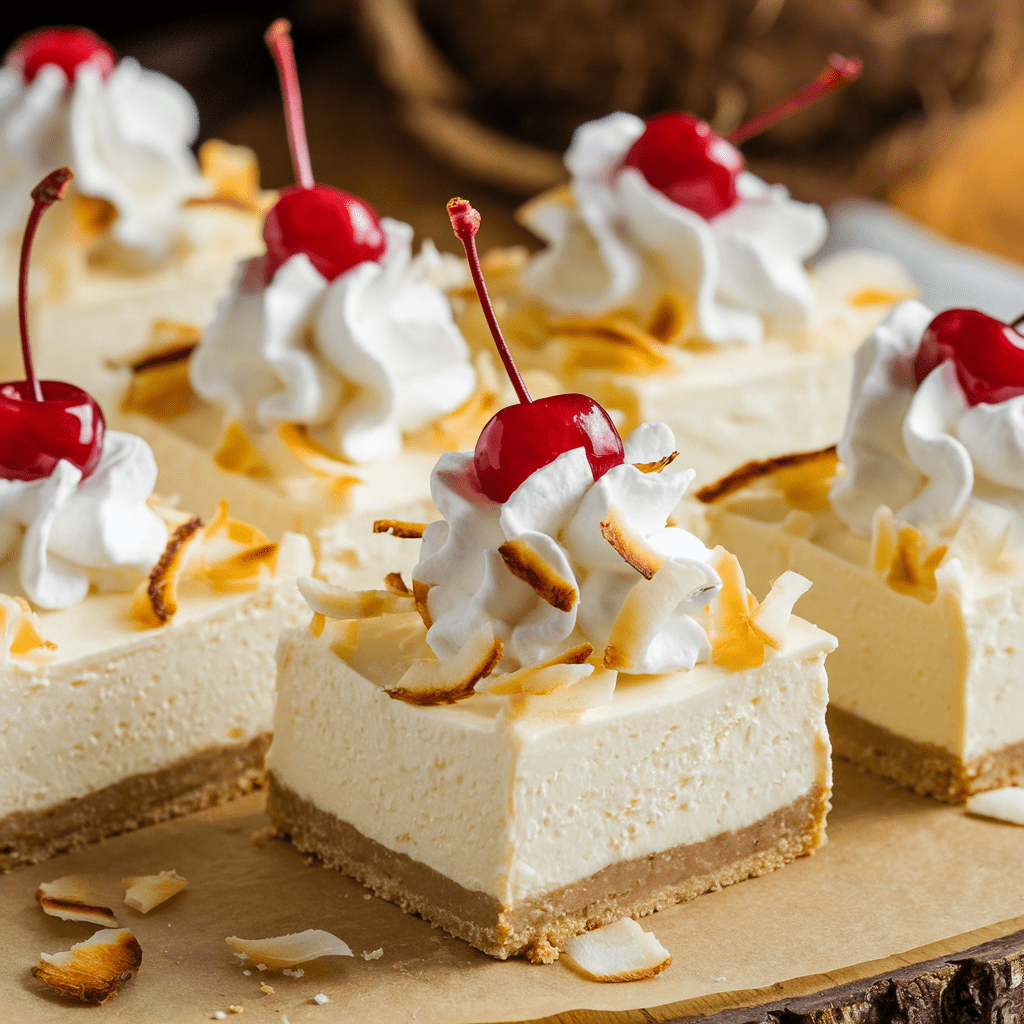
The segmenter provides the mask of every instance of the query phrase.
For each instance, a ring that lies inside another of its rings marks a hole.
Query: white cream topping
[[[705,341],[758,343],[764,336],[766,316],[778,330],[807,328],[814,298],[803,264],[823,243],[828,226],[820,207],[793,201],[782,186],[770,185],[746,171],[738,175],[738,203],[710,220],[677,204],[649,185],[639,170],[621,165],[632,144],[644,133],[644,121],[621,111],[579,127],[565,156],[573,202],[539,201],[524,209],[525,224],[549,244],[547,249],[533,258],[523,272],[524,287],[558,311],[595,315],[627,305],[646,313],[662,292],[681,293],[695,303],[697,334]]]
[[[832,488],[830,498],[837,513],[856,533],[869,534],[875,510],[882,504],[895,511],[897,519],[927,530],[939,530],[954,523],[962,515],[972,495],[1011,510],[1018,531],[1024,524],[1024,396],[993,404],[968,405],[951,360],[934,368],[918,387],[912,366],[923,334],[935,314],[918,301],[907,301],[898,306],[865,342],[856,355],[850,414],[838,452],[848,474]]]
[[[163,520],[146,504],[156,482],[157,468],[151,449],[142,439],[130,434],[107,430],[99,465],[84,481],[79,469],[62,459],[48,477],[31,481],[0,479],[0,561],[15,557],[19,559],[18,580],[25,595],[38,607],[49,609],[67,608],[84,600],[91,583],[115,589],[130,589],[152,568],[166,546],[168,534]]]
[[[240,421],[264,428],[278,422],[295,422],[313,426],[330,425],[336,450],[352,461],[366,462],[392,455],[401,450],[402,434],[418,430],[467,401],[477,384],[467,345],[453,320],[450,303],[433,280],[444,268],[435,247],[426,244],[415,259],[411,253],[412,227],[385,217],[382,222],[388,249],[380,262],[365,261],[328,283],[303,253],[290,258],[264,288],[262,257],[241,264],[233,285],[190,363],[190,378],[195,391]]]
[[[109,201],[118,211],[110,232],[118,248],[142,265],[153,265],[168,259],[182,230],[181,207],[189,199],[209,195],[211,185],[202,177],[190,148],[198,133],[198,114],[193,100],[183,88],[166,76],[141,68],[133,58],[122,59],[106,81],[91,62],[79,66],[69,89],[63,69],[51,64],[42,68],[32,83],[25,84],[20,71],[12,67],[0,68],[0,229],[12,245],[18,245],[31,204],[29,192],[46,173],[65,163],[76,172],[74,186],[80,194]]]
[[[648,673],[687,669],[711,656],[710,641],[694,617],[716,594],[721,580],[706,562],[711,553],[689,532],[665,524],[692,479],[692,472],[643,473],[627,460],[653,461],[674,451],[672,433],[661,424],[641,427],[624,441],[627,462],[608,471],[596,483],[582,447],[565,453],[530,476],[503,505],[490,500],[480,488],[471,453],[442,454],[430,481],[432,498],[444,518],[427,526],[413,579],[431,585],[427,600],[432,623],[426,639],[438,658],[452,658],[479,626],[489,621],[505,649],[499,672],[536,664],[586,640],[599,652],[604,650],[615,621],[633,587],[647,583],[602,536],[601,524],[614,506],[632,532],[660,556],[677,565],[688,585],[673,611],[649,637],[629,672]],[[498,549],[511,540],[524,542],[562,579],[574,584],[578,598],[568,611],[551,606],[536,590],[509,570]]]

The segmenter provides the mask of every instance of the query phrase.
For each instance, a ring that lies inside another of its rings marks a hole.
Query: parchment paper
[[[258,795],[0,877],[0,911],[5,940],[0,951],[0,1019],[21,1022],[64,1021],[198,1022],[240,1004],[243,1022],[318,1022],[414,1021],[418,1024],[522,1020],[571,1010],[652,1007],[718,992],[752,989],[879,959],[1024,914],[1024,829],[968,817],[958,808],[939,805],[839,763],[826,848],[766,877],[752,879],[642,920],[673,954],[674,964],[657,979],[611,986],[585,981],[563,966],[496,961],[367,893],[361,886],[333,871],[310,865],[290,846],[276,839],[260,849],[249,838],[268,823]],[[188,889],[145,917],[126,907],[118,909],[120,925],[132,928],[145,951],[141,972],[120,994],[99,1009],[64,1004],[29,974],[41,951],[53,953],[91,935],[95,927],[46,917],[33,899],[37,884],[70,873],[95,873],[112,879],[171,868],[188,878]],[[241,962],[224,942],[225,936],[266,937],[308,928],[325,928],[347,941],[357,956],[309,962],[300,980]],[[380,959],[364,960],[360,954],[383,947]],[[332,1001],[319,1006],[311,998],[320,992]],[[274,987],[272,996],[260,991],[261,982]]]

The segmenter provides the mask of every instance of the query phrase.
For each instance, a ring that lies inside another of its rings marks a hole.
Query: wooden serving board
[[[487,1024],[517,1020],[631,1024],[709,1017],[722,1024],[775,1020],[795,1024],[799,1021],[986,1020],[1019,1004],[1024,970],[1024,829],[969,817],[959,809],[928,801],[839,763],[827,846],[810,858],[643,919],[673,955],[673,965],[655,980],[607,986],[584,980],[564,966],[496,961],[369,894],[349,878],[311,865],[284,841],[251,842],[267,825],[260,794],[0,877],[0,987],[3,1021],[36,1022],[111,1019],[125,1024],[208,1020],[233,1006],[243,1006],[244,1021],[298,1024],[380,1020],[436,1024]],[[66,1004],[30,976],[40,952],[55,953],[93,934],[93,926],[45,917],[33,898],[38,883],[74,873],[113,879],[172,868],[190,880],[186,890],[147,916],[119,907],[118,922],[134,931],[145,951],[141,972],[119,995],[98,1010]],[[301,979],[257,970],[234,957],[225,937],[259,938],[322,927],[348,942],[356,956],[310,962]]]

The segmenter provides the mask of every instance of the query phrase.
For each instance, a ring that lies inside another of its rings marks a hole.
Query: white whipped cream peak
[[[116,208],[117,216],[111,228],[113,243],[141,266],[159,264],[171,255],[181,231],[181,206],[189,199],[209,195],[210,186],[200,173],[190,147],[198,134],[198,114],[193,100],[181,86],[164,75],[141,68],[133,58],[124,58],[105,81],[94,63],[80,64],[70,88],[62,68],[46,64],[31,83],[25,85],[19,69],[0,67],[0,232],[16,248],[31,206],[30,190],[53,168],[67,163],[75,173],[73,188],[82,195],[106,200]]]
[[[692,471],[645,474],[627,462],[611,469],[596,482],[582,447],[563,454],[531,475],[502,505],[491,500],[481,491],[471,453],[442,454],[430,481],[433,500],[444,518],[427,526],[413,579],[431,585],[426,601],[432,621],[426,640],[438,658],[451,658],[485,621],[505,646],[498,673],[534,665],[587,640],[598,654],[604,650],[616,619],[633,587],[648,584],[603,538],[600,525],[613,505],[650,547],[686,572],[690,589],[647,643],[630,672],[653,673],[688,669],[711,655],[708,637],[695,618],[722,585],[708,562],[710,553],[696,536],[665,522],[693,478]],[[561,578],[575,585],[579,598],[568,612],[554,607],[508,569],[498,549],[511,540],[525,542]],[[673,452],[673,437],[665,425],[645,425],[624,441],[628,456],[640,451],[648,462]]]
[[[145,441],[133,435],[110,430],[105,433],[100,463],[90,476],[83,481],[80,470],[62,459],[48,477],[31,481],[0,479],[0,560],[18,557],[18,579],[26,597],[38,607],[49,609],[65,608],[83,601],[92,583],[123,579],[125,590],[134,586],[156,563],[167,544],[168,532],[163,520],[146,504],[156,482],[157,470],[154,454]]]
[[[646,316],[661,293],[677,293],[694,303],[697,333],[706,341],[758,343],[764,336],[766,316],[781,330],[806,329],[815,299],[803,263],[823,244],[828,226],[820,207],[793,201],[783,186],[768,184],[747,171],[738,175],[738,203],[710,220],[674,202],[648,184],[640,172],[621,163],[646,126],[640,118],[620,112],[578,127],[565,158],[574,203],[542,200],[526,205],[525,224],[549,244],[545,250],[531,259],[522,275],[526,289],[560,312],[593,315],[629,305]]]
[[[454,322],[449,300],[432,278],[444,272],[442,259],[432,244],[425,244],[418,256],[412,257],[412,227],[397,220],[382,218],[388,248],[380,262],[364,261],[328,283],[303,253],[290,257],[264,287],[262,257],[241,264],[232,286],[190,362],[190,380],[196,392],[242,422],[264,428],[283,421],[330,428],[337,451],[355,463],[388,457],[400,450],[403,433],[415,431],[464,404],[477,386],[468,346]]]
[[[838,515],[856,532],[868,535],[876,509],[883,505],[893,510],[897,519],[928,531],[942,530],[958,521],[972,495],[1010,510],[1018,521],[1024,514],[1024,396],[993,404],[968,405],[951,360],[936,366],[918,386],[915,379],[914,361],[921,339],[935,314],[920,302],[912,300],[899,304],[856,353],[850,413],[837,451],[848,472],[833,487],[829,498]]]

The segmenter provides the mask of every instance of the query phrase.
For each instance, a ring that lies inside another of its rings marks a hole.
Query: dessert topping
[[[21,38],[8,53],[6,62],[20,71],[26,84],[33,82],[41,69],[49,64],[62,68],[68,83],[74,82],[78,67],[88,62],[94,66],[104,78],[108,78],[115,68],[115,54],[111,47],[99,37],[87,29],[79,27],[58,27],[37,30]]]
[[[602,982],[627,982],[647,979],[664,971],[673,961],[668,951],[652,933],[644,931],[638,923],[630,918],[622,918],[613,923],[584,933],[569,940],[561,953],[569,963],[587,978]]]
[[[270,282],[280,267],[296,254],[303,253],[328,282],[362,262],[380,260],[387,248],[387,239],[376,212],[360,198],[329,186],[314,183],[303,118],[301,96],[290,35],[290,22],[279,18],[268,28],[265,38],[277,65],[284,102],[290,152],[297,184],[282,191],[278,201],[266,216],[263,232],[267,253],[264,269],[266,283]]]
[[[584,449],[595,480],[623,461],[622,441],[607,412],[590,398],[579,394],[557,395],[534,403],[513,361],[488,298],[474,239],[480,225],[480,215],[467,201],[457,198],[449,201],[448,210],[454,232],[464,245],[475,285],[498,352],[519,399],[519,403],[498,411],[484,427],[475,446],[474,463],[480,486],[491,501],[504,502],[533,473],[567,451],[579,447]]]
[[[46,660],[57,647],[57,644],[43,638],[40,632],[38,617],[24,598],[0,594],[0,665],[6,664],[10,656],[25,657],[35,660]]]
[[[74,945],[69,950],[50,955],[43,953],[39,964],[31,969],[35,977],[67,998],[90,1004],[101,1004],[119,992],[121,988],[137,974],[142,962],[142,948],[129,929],[104,929],[97,932],[90,938]]]
[[[32,243],[42,214],[63,195],[73,175],[69,168],[63,167],[50,173],[32,191],[33,207],[24,233],[19,270],[18,308],[22,355],[26,377],[24,381],[0,384],[0,477],[10,480],[38,480],[50,476],[59,461],[67,461],[79,471],[83,479],[89,476],[99,464],[103,447],[104,419],[98,404],[82,389],[62,381],[39,381],[35,376],[28,333],[27,297],[28,271]]]
[[[1015,329],[1024,316],[1010,326],[974,309],[950,309],[938,314],[929,324],[924,333],[914,361],[915,379],[919,385],[935,367],[948,360],[953,362],[960,385],[970,406],[997,403],[1024,395],[1024,337]]]
[[[667,113],[648,119],[643,132],[626,154],[623,164],[637,169],[649,184],[677,204],[688,208],[709,220],[735,205],[738,200],[737,177],[743,169],[743,158],[735,146],[859,76],[863,66],[860,60],[833,55],[824,69],[810,84],[785,101],[741,126],[726,139],[714,132],[706,122],[688,113]]]
[[[309,929],[304,931],[265,939],[245,939],[233,936],[227,937],[225,942],[239,954],[258,964],[271,969],[286,968],[325,956],[354,956],[348,944],[329,932],[317,929]]]
[[[152,875],[128,877],[122,880],[125,890],[124,903],[141,913],[145,914],[181,891],[188,885],[187,880],[172,869]]]
[[[111,895],[97,880],[84,876],[64,876],[51,882],[40,883],[35,895],[38,903],[45,913],[68,921],[78,921],[116,928],[118,923],[112,910],[107,904],[112,902]]]

